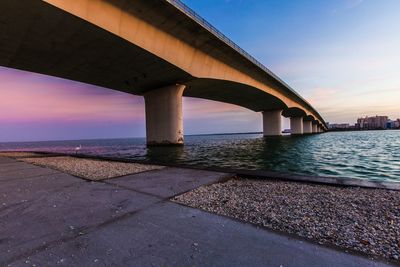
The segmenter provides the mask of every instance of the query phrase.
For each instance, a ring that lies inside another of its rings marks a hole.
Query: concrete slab
[[[228,218],[208,213],[169,202],[165,198],[224,178],[224,173],[173,168],[166,168],[162,170],[148,172],[109,180],[105,183],[101,182],[89,182],[60,172],[28,178],[12,179],[0,181],[0,266],[55,266],[94,266],[100,264],[104,266],[136,266],[149,265],[184,266],[188,265],[221,266],[388,266],[383,263],[371,261],[365,258],[352,255],[285,236]],[[26,169],[19,175],[29,175],[31,169]],[[15,172],[19,169],[18,164],[14,164]],[[43,168],[32,168],[38,170]]]
[[[0,165],[0,169],[2,173],[7,171],[10,170],[23,169],[29,168],[33,168],[37,167],[31,164],[27,164],[22,162],[7,162],[5,163],[1,163]]]
[[[29,167],[29,164],[25,165],[13,164],[15,166],[7,166],[6,168],[2,168],[0,172],[0,181],[4,181],[18,179],[28,179],[34,177],[38,177],[43,176],[60,173],[60,172],[57,171],[52,169],[39,167],[31,165]]]
[[[13,179],[5,180],[1,181],[0,192],[0,203],[2,208],[6,208],[7,206],[25,202],[32,201],[45,197],[47,197],[55,192],[65,189],[77,183],[81,184],[85,183],[85,181],[71,176],[66,174],[60,173],[46,175],[36,176],[29,178],[17,179]]]
[[[382,263],[371,261],[365,258],[359,257],[283,236],[226,218],[175,204],[170,202],[163,202],[128,217],[100,227],[89,233],[48,248],[28,257],[22,257],[10,266],[22,266],[26,263],[42,266],[109,266],[286,266],[343,266],[388,266]]]
[[[141,173],[108,180],[105,182],[112,184],[151,194],[157,196],[165,198],[179,194],[206,184],[214,183],[233,175],[224,173],[190,169],[178,168],[165,168],[165,169],[146,172]]]
[[[12,163],[19,162],[16,160],[11,158],[5,157],[0,156],[0,164]],[[1,169],[1,165],[0,167]]]
[[[13,162],[5,162],[1,164],[0,163],[0,168],[1,172],[4,172],[8,170],[22,169],[31,168],[35,168],[39,167],[37,166],[23,162],[17,161]]]
[[[23,255],[28,255],[43,247],[50,246],[53,242],[57,242],[78,236],[87,230],[105,222],[113,221],[119,217],[137,211],[158,201],[157,198],[105,184],[82,181],[66,185],[57,182],[57,186],[49,185],[49,179],[40,179],[42,189],[38,192],[29,191],[17,192],[15,197],[13,188],[9,188],[9,184],[3,185],[11,191],[6,197],[28,198],[28,200],[13,204],[8,204],[0,208],[0,266],[4,266],[14,259],[19,258]],[[37,182],[39,178],[31,180]]]

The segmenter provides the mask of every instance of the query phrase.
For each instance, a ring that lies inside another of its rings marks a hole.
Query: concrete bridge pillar
[[[303,134],[303,118],[301,117],[291,117],[290,120],[291,134],[294,135],[299,135]]]
[[[266,136],[280,136],[282,133],[281,122],[281,118],[282,110],[274,110],[272,111],[264,111],[262,112],[263,116],[263,135]]]
[[[151,146],[154,145],[183,145],[183,126],[182,103],[182,97],[185,86],[183,85],[172,85],[150,91],[144,94],[146,115],[146,133],[147,145]]]
[[[317,124],[314,124],[313,122],[312,127],[312,133],[317,133]]]
[[[303,119],[303,133],[306,134],[311,134],[312,132],[312,121],[304,121]]]

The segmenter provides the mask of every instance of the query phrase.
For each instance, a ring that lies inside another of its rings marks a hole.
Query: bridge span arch
[[[175,0],[76,0],[72,1],[58,0],[2,0],[0,4],[0,65],[92,84],[145,97],[146,109],[147,139],[149,144],[183,144],[182,107],[182,96],[190,96],[230,103],[263,113],[264,135],[281,135],[280,119],[282,115],[291,118],[292,134],[300,134],[325,130],[326,126],[322,117],[311,105],[282,80],[179,1]]]
[[[203,78],[199,79],[194,79],[185,83],[186,87],[182,96],[194,97],[228,103],[243,107],[256,112],[260,112],[268,110],[282,110],[288,108],[287,104],[278,97],[250,85],[228,80],[213,79],[207,78]]]

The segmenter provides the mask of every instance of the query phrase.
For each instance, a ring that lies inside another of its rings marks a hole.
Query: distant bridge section
[[[145,99],[147,140],[149,145],[166,145],[183,144],[182,96],[189,96],[235,104],[263,114],[264,136],[281,135],[281,115],[290,118],[292,134],[318,133],[326,130],[326,124],[318,112],[304,99],[277,76],[178,0],[75,0],[71,1],[61,0],[1,0],[0,5],[0,65],[92,84],[137,95],[143,95]]]

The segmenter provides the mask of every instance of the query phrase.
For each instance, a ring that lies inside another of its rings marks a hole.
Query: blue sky
[[[186,0],[185,2],[238,44],[288,83],[315,106],[329,122],[354,122],[358,116],[381,114],[386,114],[393,118],[400,117],[400,109],[398,102],[400,95],[400,0],[333,0],[329,1],[311,0],[296,1],[284,0]]]
[[[358,117],[368,115],[388,115],[392,118],[400,117],[399,101],[400,97],[400,1],[396,0],[207,0],[185,0],[184,2],[288,83],[314,106],[328,122],[355,122]],[[0,68],[0,141],[54,140],[61,139],[136,137],[145,135],[143,97],[129,95],[93,86],[46,76]],[[261,115],[237,106],[196,99],[184,98],[184,126],[186,134],[260,131],[262,127]],[[288,121],[284,119],[284,126],[288,128]]]

